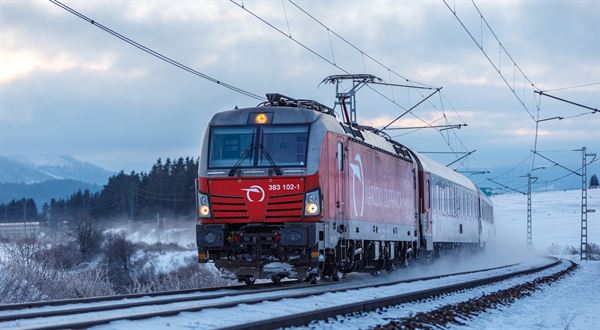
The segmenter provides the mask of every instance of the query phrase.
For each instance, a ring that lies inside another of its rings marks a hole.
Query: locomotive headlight
[[[202,193],[198,193],[198,208],[199,216],[202,218],[209,218],[211,215],[209,200],[208,196],[207,195]]]
[[[210,210],[208,206],[206,205],[202,205],[200,208],[200,216],[205,217],[206,217],[210,214]]]
[[[308,202],[306,206],[305,213],[308,215],[315,215],[318,213],[319,209],[316,203],[312,203]]]
[[[315,216],[319,215],[321,211],[320,202],[320,192],[318,189],[313,191],[306,193],[305,198],[304,216]]]
[[[255,122],[258,124],[263,124],[267,123],[268,119],[267,115],[264,113],[258,113],[255,118]]]

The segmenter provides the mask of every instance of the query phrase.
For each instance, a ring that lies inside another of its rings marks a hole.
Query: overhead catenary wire
[[[350,72],[342,67],[334,61],[321,54],[300,41],[296,38],[291,36],[273,24],[246,7],[243,3],[239,3],[234,0],[228,0],[233,4],[237,6],[263,23],[287,38],[325,62],[333,66],[346,74],[350,74]],[[407,109],[393,99],[384,94],[372,86],[367,85],[368,88],[377,94],[401,109],[406,111]],[[409,114],[423,123],[428,126],[432,126],[433,125],[411,111]],[[350,45],[358,51],[359,51],[363,60],[366,57],[371,59],[372,57],[359,48],[352,44]],[[400,77],[407,81],[429,87],[432,86],[425,84],[416,82],[409,79],[392,71]],[[442,138],[451,150],[455,151],[450,142],[443,134],[441,134]],[[320,25],[327,29],[328,27],[319,21]],[[373,58],[374,63],[378,63],[383,66],[381,63]],[[343,38],[337,34],[336,35],[339,39]],[[329,27],[329,32],[333,33],[333,31]],[[299,7],[295,2],[294,6]],[[405,134],[410,134],[410,132]]]
[[[363,62],[363,68],[366,70],[364,59],[366,57],[387,70],[390,77],[390,83],[392,83],[391,74],[392,73],[405,81],[424,86],[422,87],[399,85],[398,86],[420,89],[437,89],[441,94],[441,88],[436,88],[430,85],[412,80],[398,73],[377,59],[367,53],[362,49],[351,42],[346,38],[337,33],[332,29],[306,10],[291,0],[288,0],[291,4],[318,24],[327,30],[333,58],[333,48],[331,41],[330,32],[338,38],[361,54],[361,58]],[[391,89],[392,99],[375,90],[379,95],[408,112],[408,110],[397,103],[394,97],[393,89]],[[451,145],[448,137],[445,137],[439,129],[442,138],[448,146],[450,150],[455,151]],[[410,115],[427,124],[432,128],[430,123],[428,123],[417,115],[409,111]],[[422,100],[425,100],[435,108],[437,107],[424,95],[418,91],[422,98]],[[415,130],[399,135],[394,136],[396,137],[411,134],[419,130]],[[466,151],[470,150],[468,149],[461,140],[460,142]],[[444,113],[443,102],[441,111]],[[453,132],[454,135],[458,138],[456,132]],[[447,120],[445,124],[450,124]],[[408,94],[410,97],[410,88]],[[368,87],[374,90],[371,86]],[[461,160],[461,165],[464,163]],[[333,62],[335,63],[335,57]]]
[[[525,103],[524,99],[519,96],[503,74],[501,70],[494,62],[484,49],[482,43],[478,42],[472,32],[467,28],[465,24],[457,14],[456,10],[451,7],[446,0],[442,0],[446,6],[454,16],[462,27],[467,33],[472,40],[478,47],[488,61],[490,63],[513,94],[532,120],[536,120],[532,112]],[[506,49],[486,20],[482,13],[473,0],[470,0],[479,14],[482,21],[492,33],[492,34],[502,49],[507,54],[515,68],[517,68],[526,81],[530,83],[533,88],[539,90],[531,80],[527,76]]]
[[[591,86],[600,85],[600,82],[596,82],[594,83],[580,84],[571,86],[556,88],[550,89],[546,89],[541,92],[544,92],[558,91],[565,90],[579,88],[587,87]]]
[[[474,0],[470,1],[475,9],[480,20],[481,25],[480,40],[478,41],[473,33],[466,25],[458,14],[455,6],[452,8],[446,0],[442,0],[445,5],[449,10],[472,40],[477,46],[507,86],[529,116],[535,123],[535,133],[533,150],[537,151],[538,142],[541,94],[543,93],[527,75],[522,68],[508,51],[494,30],[490,25],[480,9]],[[515,84],[516,70],[522,77],[532,88],[534,92],[540,94],[540,97],[537,101],[534,93],[533,104],[536,109],[536,115],[530,110],[525,101],[525,87],[523,87],[523,96],[518,95],[515,89]],[[484,25],[498,44],[498,63],[497,65],[484,48],[483,41]],[[510,84],[501,67],[501,56],[503,52],[508,57],[513,68],[513,85]],[[537,153],[534,152],[532,156],[531,169],[535,169],[535,161]],[[579,85],[565,87],[565,89],[589,86],[595,84],[583,84]],[[569,117],[577,117],[591,113],[587,112]],[[598,110],[588,107],[593,112]]]
[[[389,72],[399,77],[407,82],[409,82],[420,85],[425,86],[429,88],[435,88],[428,84],[427,84],[412,80],[402,75],[395,71],[391,68],[372,56],[367,53],[362,49],[357,46],[333,30],[328,26],[307,11],[291,0],[287,0],[295,7],[313,20],[324,28],[326,29],[345,43],[357,51],[377,64],[384,68]]]
[[[264,97],[235,86],[198,71],[167,56],[137,42],[105,26],[57,0],[48,0],[52,3],[72,14],[87,22],[133,46],[149,54],[174,66],[197,76],[214,83],[251,98],[262,101],[266,100]]]

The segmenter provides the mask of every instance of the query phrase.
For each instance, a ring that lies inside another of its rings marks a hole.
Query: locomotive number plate
[[[281,191],[279,190],[288,191],[301,190],[301,188],[300,184],[269,184],[268,190],[271,191]]]

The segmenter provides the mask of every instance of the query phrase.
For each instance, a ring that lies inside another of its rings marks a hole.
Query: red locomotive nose
[[[208,181],[214,223],[238,223],[261,222],[278,222],[302,219],[304,208],[303,203],[305,191],[305,179],[301,177],[281,177],[277,178],[225,178],[213,179]]]

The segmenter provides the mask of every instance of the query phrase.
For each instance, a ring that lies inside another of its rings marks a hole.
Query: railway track
[[[153,294],[127,295],[125,300],[121,296],[117,302],[116,297],[104,297],[24,304],[6,305],[0,306],[0,311],[15,310],[0,316],[0,328],[31,329],[49,329],[86,328],[123,320],[138,320],[159,317],[174,316],[184,312],[196,312],[211,308],[229,308],[244,304],[253,304],[284,299],[297,299],[329,293],[390,286],[398,284],[432,280],[441,278],[493,271],[515,266],[515,264],[464,272],[400,280],[363,284],[329,282],[318,285],[309,285],[299,282],[289,283],[283,287],[266,284],[250,288],[240,286],[208,289],[162,292]],[[311,312],[296,314],[230,327],[230,329],[268,329],[286,326],[300,325],[337,315],[369,310],[415,300],[482,285],[521,275],[534,273],[557,265],[560,261],[554,260],[542,266],[496,276],[460,283],[443,287],[350,304],[346,304]],[[50,308],[60,305],[76,303],[81,306],[69,306],[61,308]],[[152,298],[132,301],[126,299],[148,297]],[[105,302],[101,305],[89,305],[98,302]],[[235,288],[226,292],[217,291]]]
[[[44,301],[8,304],[0,304],[0,312],[10,310],[28,309],[52,306],[57,306],[75,304],[94,303],[132,299],[147,297],[157,297],[173,295],[213,292],[223,290],[244,291],[253,290],[257,290],[265,288],[278,288],[300,282],[295,280],[281,282],[280,284],[268,283],[261,283],[250,286],[244,284],[240,285],[236,285],[195,289],[190,289],[154,292],[116,295],[90,297],[84,298],[78,298]]]
[[[340,305],[328,308],[274,318],[238,325],[220,328],[223,330],[266,329],[273,329],[285,327],[303,326],[314,321],[325,320],[332,317],[362,312],[370,312],[380,308],[428,299],[463,290],[471,289],[482,286],[506,280],[514,277],[536,273],[557,266],[563,261],[556,258],[554,261],[548,264],[530,269],[464,282],[423,290],[396,295],[391,295],[387,297]]]

